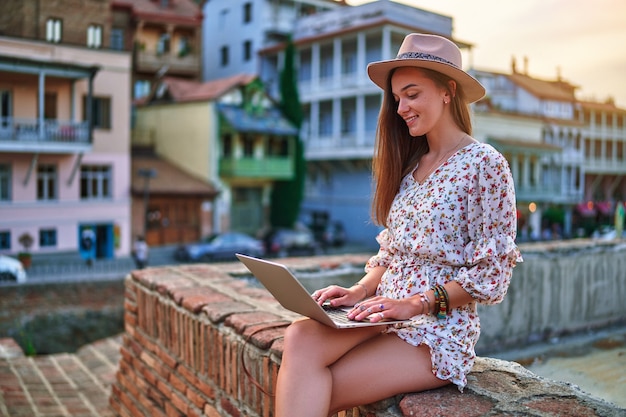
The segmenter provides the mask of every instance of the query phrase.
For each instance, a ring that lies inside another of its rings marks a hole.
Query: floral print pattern
[[[377,288],[377,295],[398,299],[410,297],[431,289],[435,285],[456,281],[475,299],[472,303],[452,310],[446,319],[437,319],[435,315],[417,315],[406,325],[389,327],[388,332],[393,332],[407,342],[416,346],[424,344],[430,347],[433,373],[440,379],[450,380],[462,390],[475,360],[475,348],[480,332],[480,322],[477,313],[477,303],[494,304],[502,301],[507,291],[515,264],[523,260],[514,240],[516,235],[516,213],[514,183],[506,159],[489,144],[474,143],[459,150],[420,183],[415,180],[412,172],[404,178],[390,210],[387,227],[376,236],[380,246],[379,252],[368,261],[365,267],[366,272],[379,265],[387,268]]]

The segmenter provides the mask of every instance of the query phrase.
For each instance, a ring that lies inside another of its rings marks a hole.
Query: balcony
[[[91,143],[88,123],[56,120],[45,120],[42,126],[39,120],[8,117],[0,117],[0,152],[27,152],[50,153],[79,153],[91,150]]]
[[[174,54],[168,53],[159,54],[155,52],[137,50],[135,56],[135,62],[136,70],[140,72],[156,72],[163,68],[167,68],[167,73],[171,75],[196,75],[200,73],[200,55],[192,53],[180,57]]]
[[[277,157],[266,157],[261,159],[251,158],[235,158],[221,159],[219,166],[219,176],[226,178],[268,179],[277,180],[288,180],[292,178],[294,174],[293,163],[293,158]]]

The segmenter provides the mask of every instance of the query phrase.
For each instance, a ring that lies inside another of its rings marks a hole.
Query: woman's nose
[[[406,102],[404,100],[400,99],[397,103],[397,113],[401,115],[407,111],[408,107],[406,104]]]

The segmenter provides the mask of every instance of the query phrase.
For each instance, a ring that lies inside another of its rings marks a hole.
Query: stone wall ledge
[[[298,316],[282,308],[267,291],[235,277],[249,276],[248,270],[239,262],[218,264],[197,264],[145,269],[133,272],[125,281],[125,332],[122,343],[121,357],[110,399],[113,410],[120,416],[211,416],[256,417],[273,415],[273,398],[262,391],[272,392],[280,362],[284,328]],[[462,394],[454,385],[426,392],[405,394],[339,413],[337,417],[480,416],[626,416],[626,410],[584,392],[574,385],[547,380],[537,376],[516,363],[480,356],[468,378],[468,385]],[[363,266],[369,255],[331,255],[319,258],[293,258],[280,260],[295,270],[328,270],[344,265]],[[262,387],[263,391],[256,387],[244,371],[244,366]]]

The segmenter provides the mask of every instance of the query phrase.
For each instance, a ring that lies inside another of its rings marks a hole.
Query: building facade
[[[0,252],[16,253],[27,249],[32,252],[79,251],[86,259],[107,258],[130,253],[129,153],[130,133],[130,57],[128,53],[102,50],[93,45],[64,45],[63,26],[56,26],[59,14],[46,10],[49,15],[38,20],[40,40],[20,36],[0,36]],[[23,248],[20,242],[23,235],[31,236],[33,243],[32,248]],[[90,39],[89,25],[84,24],[83,41]],[[78,39],[78,26],[70,32]]]
[[[111,16],[111,49],[132,51],[133,64],[132,87],[132,99],[139,99],[148,95],[159,78],[165,75],[197,80],[201,77],[202,13],[200,7],[192,0],[110,0]]]
[[[294,175],[295,142],[298,131],[281,114],[268,97],[256,76],[242,74],[202,83],[167,77],[163,78],[145,104],[137,108],[134,142],[140,137],[149,138],[156,155],[183,170],[188,174],[211,184],[216,191],[215,198],[204,203],[205,234],[216,233],[232,230],[255,236],[268,225],[270,194],[275,181],[289,179]]]
[[[278,42],[283,42],[294,30],[294,26],[300,17],[311,15],[346,6],[344,0],[284,0],[280,1],[258,0],[213,0],[204,2],[202,10],[204,14],[202,39],[204,47],[202,53],[202,79],[206,81],[225,78],[240,73],[259,74],[260,62],[257,52]],[[271,80],[263,80],[277,88],[278,78]]]

